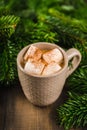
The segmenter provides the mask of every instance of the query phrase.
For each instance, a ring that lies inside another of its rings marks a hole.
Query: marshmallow
[[[38,61],[33,61],[33,59],[29,59],[26,63],[24,69],[25,72],[29,74],[32,74],[41,75],[42,72],[44,68],[45,64],[42,62],[40,61],[42,60]]]
[[[51,62],[51,63],[47,65],[44,69],[42,73],[42,75],[50,75],[60,70],[61,68],[62,67],[55,62]]]
[[[62,69],[63,68],[59,65],[62,63],[63,63],[63,56],[62,52],[58,49],[57,48],[50,50],[41,50],[38,48],[32,45],[31,45],[27,51],[24,56],[24,63],[25,63],[24,67],[24,71],[29,74],[42,75],[42,76],[46,75],[50,75],[57,72],[58,71]]]
[[[59,64],[63,61],[63,57],[62,53],[59,49],[55,48],[55,49],[50,50],[43,54],[43,58],[48,64],[52,62],[55,62]]]
[[[24,56],[24,60],[27,61],[29,57],[30,58],[33,58],[35,62],[36,61],[40,59],[42,55],[42,51],[36,47],[32,45],[31,45]]]

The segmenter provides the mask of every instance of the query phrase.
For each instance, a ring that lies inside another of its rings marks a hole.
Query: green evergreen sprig
[[[20,19],[19,17],[12,15],[7,15],[5,16],[1,16],[0,19],[0,32],[1,38],[4,37],[8,38],[14,33],[16,26],[18,23]]]
[[[50,15],[44,19],[45,23],[46,21],[49,27],[50,25],[50,27],[54,33],[57,33],[57,35],[56,39],[59,39],[59,44],[66,48],[68,47],[69,48],[73,46],[78,42],[82,44],[82,43],[86,42],[87,32],[87,26],[86,22],[78,20],[79,19],[73,19],[69,17],[66,17],[66,15],[60,13],[60,12],[52,10],[53,12],[51,13],[55,15],[53,16]],[[56,16],[55,13],[55,12],[57,12]],[[54,17],[55,16],[57,17]]]
[[[8,85],[12,84],[12,83],[14,80],[15,79],[16,81],[17,77],[16,78],[17,74],[16,63],[15,65],[16,61],[16,56],[18,52],[17,52],[14,44],[9,41],[7,41],[6,45],[2,53],[1,52],[0,61],[0,83],[4,85]]]
[[[72,90],[72,92],[76,92],[78,94],[83,94],[87,93],[87,65],[85,65],[80,67],[73,73],[75,74],[72,74],[68,80],[68,89],[71,93]]]
[[[55,33],[51,31],[52,30],[48,27],[50,26],[48,26],[44,23],[42,22],[38,22],[38,24],[35,24],[34,28],[32,29],[34,30],[30,30],[32,31],[28,33],[29,35],[30,37],[31,35],[30,40],[31,43],[42,41],[45,42],[49,42],[53,43],[58,42],[58,39],[56,39],[56,35],[57,35],[55,31]]]
[[[13,44],[10,40],[11,35],[15,32],[15,29],[20,19],[19,17],[12,15],[8,15],[4,16],[4,15],[0,17],[0,47],[1,45],[0,50],[0,83],[3,84],[8,85],[6,84],[12,83],[12,82],[16,77],[17,74],[15,73],[17,72],[16,69],[16,63],[15,65],[16,61],[15,62],[17,53],[15,44]]]
[[[82,57],[81,61],[80,66],[87,66],[87,60],[86,62],[87,56],[87,41],[85,39],[84,42],[82,44],[78,43],[77,43],[73,46],[78,49],[80,52],[82,56]]]
[[[73,93],[69,92],[69,97],[65,104],[64,104],[57,109],[58,117],[59,117],[60,125],[64,126],[65,130],[70,130],[68,129],[75,127],[73,128],[84,127],[86,124],[87,126],[87,94],[82,95],[78,95],[75,93]]]

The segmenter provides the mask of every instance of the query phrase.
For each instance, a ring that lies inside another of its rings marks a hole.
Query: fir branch
[[[79,94],[83,94],[87,93],[87,64],[85,65],[80,67],[69,77],[68,82],[68,90],[72,92],[75,92]]]
[[[83,32],[79,29],[73,26],[69,23],[70,24],[66,23],[65,23],[61,20],[57,18],[53,17],[48,17],[46,22],[49,24],[50,28],[52,28],[52,30],[55,34],[56,31],[57,35],[58,38],[56,39],[59,39],[59,43],[62,47],[69,48],[74,46],[76,42],[83,43],[85,42],[85,39],[84,40],[83,35],[85,38],[85,33],[84,35]]]
[[[5,36],[4,37],[8,38],[14,33],[16,26],[18,23],[20,19],[19,17],[12,15],[6,15],[8,16],[4,16],[0,17],[0,33],[1,37]]]
[[[29,35],[31,36],[30,39],[31,37],[31,42],[35,42],[44,41],[42,42],[46,41],[44,42],[49,42],[53,43],[58,42],[58,39],[56,39],[56,33],[52,32],[48,26],[42,22],[38,23],[34,26],[34,28],[30,33]]]
[[[54,17],[57,19],[59,19],[63,22],[65,23],[63,24],[70,24],[68,25],[73,26],[81,30],[85,29],[83,28],[87,29],[86,27],[87,27],[86,21],[84,19],[80,19],[72,17],[69,15],[67,15],[61,12],[60,11],[53,8],[51,8],[48,10],[49,16]]]
[[[47,16],[42,14],[39,16],[39,20],[40,20],[47,24],[51,30],[53,32],[57,34],[56,40],[57,38],[59,41],[60,46],[67,48],[67,47],[69,48],[73,46],[78,42],[82,44],[86,41],[87,35],[87,25],[85,21],[76,19],[74,17],[73,19],[68,16],[67,16],[60,12],[56,10],[52,9],[49,10],[50,14],[51,15]]]
[[[0,58],[0,83],[3,84],[8,85],[6,84],[12,83],[13,80],[16,79],[17,72],[16,70],[16,66],[15,62],[16,63],[15,59],[17,55],[16,47],[13,43],[9,42],[9,40],[11,36],[15,31],[15,29],[19,21],[19,17],[12,15],[8,15],[4,16],[4,15],[0,17],[0,46],[1,44],[0,53],[1,57]]]
[[[71,91],[78,93],[83,94],[87,92],[87,78],[86,80],[87,72],[87,60],[86,62],[87,56],[87,42],[83,43],[85,44],[78,44],[80,43],[75,44],[75,46],[74,47],[78,49],[80,52],[82,56],[82,59],[78,69],[68,78],[68,90]]]
[[[80,52],[82,56],[82,57],[81,61],[80,66],[87,66],[87,60],[86,62],[87,56],[87,41],[83,41],[85,42],[83,44],[77,43],[73,46],[78,49]]]
[[[59,106],[61,107],[57,109],[58,117],[60,125],[64,126],[65,130],[69,130],[71,128],[76,127],[74,128],[81,127],[85,127],[83,126],[87,125],[87,94],[81,95],[80,95],[73,93],[69,93],[69,97],[68,101],[61,106]]]
[[[21,25],[19,29],[20,29],[16,35],[18,35],[19,38],[21,32],[21,37],[24,37],[21,39],[25,39],[26,38],[27,39],[29,43],[33,43],[42,41],[45,42],[43,41],[48,42],[52,42],[53,43],[58,42],[58,39],[56,39],[56,35],[57,35],[55,31],[55,33],[53,32],[52,31],[49,27],[48,25],[47,27],[47,24],[41,21],[39,21],[36,23],[35,23],[29,19],[26,19],[22,22],[25,24],[23,24],[21,29]],[[25,33],[22,33],[23,32]]]
[[[9,41],[8,41],[4,49],[3,53],[1,53],[0,60],[0,83],[4,85],[8,85],[13,84],[11,83],[15,80],[14,79],[16,80],[17,79],[17,75],[16,62],[16,58],[18,51],[18,50],[15,45],[16,44],[14,44]]]

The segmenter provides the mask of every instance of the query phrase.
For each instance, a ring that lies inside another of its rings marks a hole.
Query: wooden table
[[[65,95],[66,91],[64,89],[59,99],[53,104],[49,106],[45,107],[39,107],[35,106],[28,101],[24,95],[20,85],[16,87],[0,87],[0,130],[64,130],[64,129],[58,126],[56,120],[56,109],[65,99]],[[87,127],[86,129],[83,130],[87,130]],[[72,130],[74,130],[73,128]],[[79,128],[78,130],[80,130]]]

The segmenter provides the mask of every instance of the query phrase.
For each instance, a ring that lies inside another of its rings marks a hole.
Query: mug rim
[[[66,53],[63,48],[54,43],[46,42],[35,42],[37,43],[32,43],[26,46],[20,50],[17,56],[17,65],[23,73],[29,76],[40,78],[47,78],[56,76],[61,74],[68,66],[68,57]],[[39,44],[47,45],[47,44],[59,49],[62,53],[64,58],[64,64],[63,68],[59,71],[53,74],[49,75],[37,75],[25,72],[21,64],[21,62],[19,58],[22,57],[23,57],[23,56],[29,47],[29,46],[34,45],[41,45]]]

